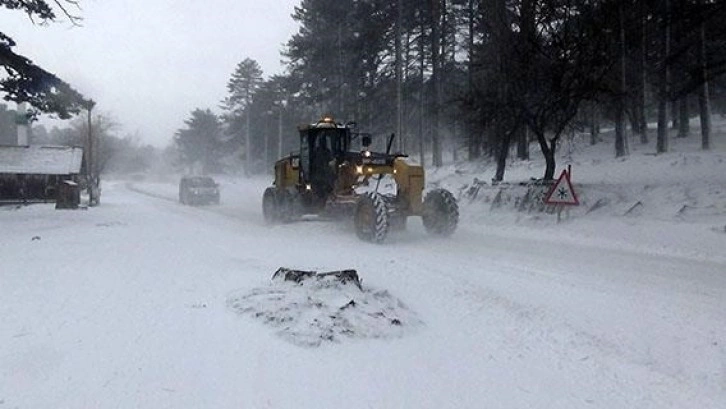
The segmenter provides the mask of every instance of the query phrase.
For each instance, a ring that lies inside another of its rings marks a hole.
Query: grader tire
[[[278,216],[278,221],[282,223],[289,223],[295,220],[296,216],[295,201],[295,197],[291,193],[286,190],[276,190],[276,201]]]
[[[440,236],[450,236],[456,229],[458,224],[459,216],[458,204],[452,193],[444,189],[436,189],[428,193],[425,198],[423,204],[424,209],[422,217],[424,226],[426,230],[429,234]]]
[[[373,192],[362,195],[357,201],[354,218],[356,233],[359,238],[365,241],[376,243],[382,243],[385,239],[387,235],[389,227],[387,206],[381,195]]]
[[[280,208],[278,204],[278,199],[277,190],[273,187],[269,187],[264,191],[263,198],[262,207],[264,219],[267,224],[278,224],[281,220]]]

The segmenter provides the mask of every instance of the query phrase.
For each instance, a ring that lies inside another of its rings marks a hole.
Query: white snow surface
[[[265,226],[261,213],[261,195],[271,178],[221,178],[222,205],[191,208],[177,203],[177,178],[153,181],[106,180],[101,206],[79,211],[55,210],[51,204],[0,208],[0,408],[722,408],[726,406],[726,147],[721,132],[711,153],[698,151],[696,139],[673,140],[673,153],[654,156],[652,146],[633,145],[630,157],[614,160],[610,141],[592,147],[577,139],[562,145],[558,166],[572,165],[572,181],[582,203],[557,223],[556,214],[515,211],[514,203],[524,189],[515,183],[541,176],[544,167],[536,151],[531,162],[511,162],[505,177],[512,185],[482,187],[476,198],[464,194],[474,179],[490,180],[493,165],[455,164],[426,173],[429,185],[447,187],[460,198],[461,224],[452,238],[429,237],[416,218],[381,245],[359,242],[350,224],[311,220],[276,226]],[[348,286],[304,286],[270,281],[280,266],[309,270],[357,269],[364,291]],[[319,336],[334,327],[331,316],[356,296],[356,315],[345,316],[350,326],[328,338]],[[401,316],[407,325],[389,325],[373,319],[379,311]],[[492,200],[501,189],[513,201],[492,209]],[[327,317],[332,320],[312,331],[308,323]],[[265,317],[287,318],[267,326]]]

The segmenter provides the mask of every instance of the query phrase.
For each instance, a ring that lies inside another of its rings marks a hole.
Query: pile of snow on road
[[[347,339],[388,339],[401,337],[424,325],[415,312],[409,310],[405,304],[387,291],[363,287],[359,283],[339,279],[333,276],[308,278],[298,281],[286,281],[282,276],[275,276],[269,286],[232,294],[228,297],[227,304],[230,309],[238,314],[253,317],[274,328],[279,336],[288,341],[299,346],[316,347],[324,343],[338,343]]]

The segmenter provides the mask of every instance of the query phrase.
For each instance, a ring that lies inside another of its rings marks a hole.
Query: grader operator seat
[[[313,141],[315,145],[312,151],[311,160],[310,179],[316,193],[321,197],[326,197],[332,191],[335,180],[334,161],[336,156],[330,147],[330,135],[325,130],[317,134]]]

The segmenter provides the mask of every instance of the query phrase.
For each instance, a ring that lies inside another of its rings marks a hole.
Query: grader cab
[[[428,233],[445,236],[452,234],[457,227],[459,215],[457,202],[452,194],[444,189],[434,189],[423,196],[425,177],[423,167],[407,163],[405,154],[390,153],[394,135],[389,139],[385,153],[370,151],[371,139],[370,135],[355,132],[355,123],[339,124],[332,117],[326,116],[316,123],[298,127],[300,138],[300,151],[275,162],[275,179],[273,185],[267,188],[263,195],[263,214],[267,223],[289,222],[310,214],[328,218],[353,218],[357,235],[363,240],[379,243],[384,241],[390,229],[404,227],[409,216],[421,216]],[[381,188],[381,180],[387,180],[386,184],[395,186],[388,192]]]

